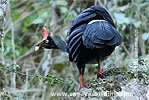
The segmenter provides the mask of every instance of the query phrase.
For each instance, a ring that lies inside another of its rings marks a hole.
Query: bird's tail
[[[84,45],[88,48],[102,48],[104,46],[117,46],[121,44],[122,40],[121,36],[120,35],[117,31],[115,27],[112,26],[109,22],[105,21],[99,21],[101,20],[97,21],[96,21],[92,23],[89,23],[86,28],[82,36],[83,42]]]

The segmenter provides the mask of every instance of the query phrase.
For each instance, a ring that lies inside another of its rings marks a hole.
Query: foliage
[[[33,100],[49,100],[57,98],[50,95],[48,95],[52,92],[72,92],[78,89],[78,78],[79,74],[75,64],[70,62],[69,63],[68,55],[57,50],[41,50],[37,52],[34,51],[34,46],[37,42],[41,40],[43,36],[43,32],[42,28],[43,26],[47,27],[49,34],[60,39],[65,40],[67,32],[74,18],[83,10],[93,5],[99,5],[104,6],[108,10],[115,22],[116,26],[118,30],[121,34],[123,38],[123,42],[107,60],[102,63],[103,70],[110,68],[118,67],[122,65],[125,65],[129,62],[134,60],[134,50],[135,38],[136,30],[138,33],[139,43],[138,47],[139,51],[138,55],[140,59],[144,58],[149,52],[149,26],[148,22],[149,16],[149,2],[145,0],[81,0],[41,0],[43,1],[33,0],[28,1],[26,0],[10,0],[10,8],[8,5],[7,9],[5,21],[5,37],[2,49],[0,55],[1,59],[0,66],[0,91],[3,92],[3,98],[7,98],[19,100],[24,100],[28,99]],[[97,71],[97,64],[93,65],[87,65],[83,79],[84,83],[88,83],[95,78],[95,74]]]

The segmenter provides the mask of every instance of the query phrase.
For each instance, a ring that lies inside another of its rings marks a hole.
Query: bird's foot
[[[102,72],[98,72],[97,75],[97,80],[100,76],[100,78],[103,78],[103,76]]]
[[[79,90],[88,86],[88,84],[84,84],[79,86]]]
[[[79,88],[79,90],[83,88],[86,88],[90,85],[87,83],[84,84],[79,86],[78,90]]]
[[[83,86],[85,85],[81,84],[80,83],[79,90],[83,88],[85,87]]]

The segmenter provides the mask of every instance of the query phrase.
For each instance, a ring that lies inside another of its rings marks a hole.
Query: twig
[[[14,91],[13,89],[7,90],[9,91],[0,92],[0,94],[5,93],[3,92],[14,93],[19,93],[32,92],[44,92],[44,90],[35,88],[36,89],[32,89],[22,90],[16,90]],[[11,92],[11,90],[12,90],[12,91]]]
[[[129,57],[130,53],[124,44],[125,43],[122,43],[122,46]]]
[[[35,52],[34,49],[35,45],[31,47],[31,49],[24,54],[18,58],[16,58],[16,63],[21,60],[28,56],[29,56]],[[13,64],[13,62],[11,62],[7,65],[10,66],[14,65]]]
[[[4,43],[2,41],[2,64],[5,64],[4,51]]]
[[[21,1],[13,6],[12,9],[16,8],[21,5],[29,1],[27,0],[23,1],[25,0]]]
[[[25,86],[25,90],[27,90],[28,85],[28,81],[29,77],[27,76],[26,76]],[[27,75],[29,74],[27,68],[26,71],[26,75]]]
[[[11,14],[10,1],[11,0],[8,0],[8,10],[9,14],[8,12],[10,20],[11,36],[11,42],[12,40],[11,44],[12,42],[12,48],[13,58],[13,62],[14,66],[16,63],[15,50],[14,36],[14,28],[12,19]],[[16,73],[10,73],[12,74],[11,77],[11,86],[14,88],[16,88]],[[15,66],[12,67],[15,69]]]
[[[139,46],[141,50],[140,49],[142,56],[145,56],[146,52],[145,54],[145,51],[147,45],[145,45],[145,42],[142,38],[142,34],[139,34]]]
[[[103,3],[102,4],[101,0],[98,0],[98,4],[102,6],[103,7],[105,7]]]
[[[136,71],[138,67],[138,32],[139,31],[135,30],[135,34],[134,43],[134,56],[136,64]]]
[[[0,47],[1,49],[4,38],[4,13],[6,8],[7,0],[3,0],[1,1],[0,2]]]
[[[57,21],[58,23],[65,19],[69,12],[72,12],[71,11],[71,9],[72,11],[75,6],[77,2],[77,0],[73,0],[73,2],[68,11],[68,13],[67,13],[64,15]]]
[[[97,2],[99,1],[95,0],[94,1],[94,5],[97,5]]]
[[[135,30],[135,34],[134,47],[134,56],[135,60],[138,60],[138,31]]]

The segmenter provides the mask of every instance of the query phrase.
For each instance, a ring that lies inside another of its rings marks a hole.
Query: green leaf
[[[1,63],[0,64],[0,67],[3,67],[6,66]]]
[[[149,33],[146,33],[142,34],[143,41],[144,40],[145,40],[149,39]]]
[[[28,51],[30,49],[28,48],[25,46],[24,45],[22,53],[24,53]]]
[[[19,57],[20,55],[20,54],[19,50],[16,50],[15,53],[16,57]]]
[[[129,5],[125,5],[125,6],[118,7],[117,9],[120,9],[120,11],[126,11],[129,7]]]
[[[17,70],[18,69],[21,67],[19,65],[15,64],[14,64]]]
[[[62,7],[60,8],[62,13],[67,13],[68,12],[68,8],[66,7]]]
[[[40,24],[44,22],[45,21],[41,18],[39,18],[35,19],[32,23],[33,24]]]
[[[44,18],[45,20],[48,16],[48,12],[46,11],[42,12],[41,11],[41,15],[39,12],[39,16],[34,20],[33,20],[31,24],[39,24],[44,23]]]
[[[117,23],[118,25],[126,23],[126,24],[130,24],[130,19],[126,17],[125,16],[123,13],[117,13],[115,12],[114,14],[115,18],[117,21]]]
[[[27,28],[25,27],[23,27],[23,32],[27,32]]]
[[[13,10],[12,12],[12,16],[15,21],[17,21],[19,19],[19,15],[20,15],[18,11],[17,10]]]
[[[141,23],[141,21],[137,21],[133,23],[136,28],[140,27]]]
[[[39,17],[40,18],[47,18],[48,16],[48,12],[46,11],[42,13]]]
[[[24,26],[28,27],[32,22],[32,18],[28,17],[23,21],[24,25]]]
[[[114,14],[115,18],[117,21],[117,23],[118,25],[123,24],[134,24],[134,25],[136,28],[140,27],[141,21],[137,21],[136,19],[132,19],[131,17],[126,17],[125,14],[121,13],[119,13],[115,12]]]

